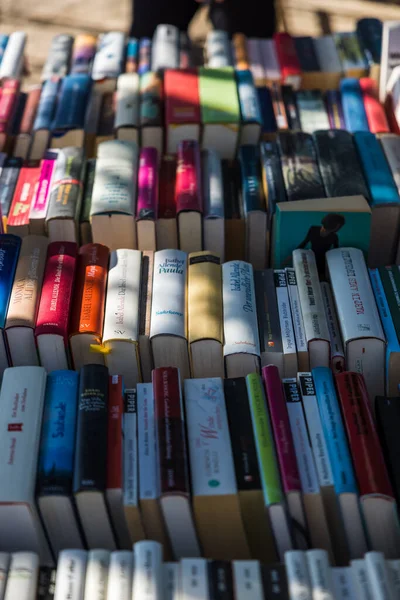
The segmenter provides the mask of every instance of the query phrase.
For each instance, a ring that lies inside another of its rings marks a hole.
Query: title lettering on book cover
[[[120,275],[118,279],[118,286],[117,301],[115,311],[116,325],[124,326],[125,306],[126,297],[127,281],[127,277],[128,257],[126,252],[121,252],[119,256],[120,270]],[[123,335],[124,331],[119,330],[115,330],[115,334]]]
[[[62,273],[64,261],[64,257],[65,247],[61,245],[57,258],[57,262],[55,271],[54,278],[52,293],[50,305],[50,311],[54,312],[57,311],[58,300],[61,280]]]
[[[230,265],[229,282],[231,292],[237,292],[242,295],[244,289],[245,302],[242,306],[244,312],[249,313],[254,313],[252,286],[252,272],[249,264],[240,262],[234,262]]]
[[[32,300],[34,296],[35,288],[35,283],[38,278],[38,268],[40,253],[40,248],[34,248],[29,258],[30,262],[28,271],[27,276],[16,280],[16,289],[14,297],[14,303],[18,304],[24,300]]]

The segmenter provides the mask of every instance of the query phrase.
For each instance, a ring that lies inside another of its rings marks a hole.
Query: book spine
[[[123,444],[122,429],[124,408],[123,393],[123,383],[121,375],[113,375],[109,377],[108,400],[108,419],[107,442],[107,478],[106,485],[107,489],[123,489]]]
[[[276,293],[282,339],[283,351],[284,355],[296,354],[296,345],[292,319],[290,308],[289,297],[285,270],[275,270],[274,272]]]
[[[345,367],[345,359],[343,345],[340,332],[337,314],[332,295],[330,284],[326,282],[321,282],[321,288],[328,328],[330,336],[331,356],[331,368],[334,373],[342,372]]]
[[[353,578],[355,596],[358,598],[362,598],[366,600],[376,600],[373,595],[369,580],[365,559],[355,559],[351,561],[352,580]]]
[[[384,600],[393,597],[392,581],[388,571],[387,562],[383,553],[371,551],[365,554],[365,560],[368,577],[373,595],[376,600]]]
[[[47,59],[41,74],[41,81],[45,81],[53,77],[57,78],[61,78],[68,74],[74,38],[71,35],[61,34],[53,37]]]
[[[356,596],[353,579],[350,565],[349,567],[332,567],[332,579],[334,592],[334,596],[335,600],[346,600],[357,597]]]
[[[400,341],[400,275],[397,266],[393,267],[389,266],[387,267],[380,267],[378,270],[379,276],[383,287],[383,291],[389,310],[389,314],[391,315],[396,334],[396,339]]]
[[[132,596],[133,568],[133,556],[131,551],[113,551],[110,556],[107,587],[107,600],[131,600]]]
[[[251,212],[256,211],[265,212],[265,202],[262,196],[259,165],[260,161],[258,146],[246,145],[239,148],[239,161],[241,166],[242,180],[242,197],[245,217]]]
[[[272,101],[273,109],[278,130],[288,130],[288,121],[284,104],[282,96],[281,87],[279,83],[273,82],[270,89]]]
[[[341,81],[340,87],[344,119],[347,130],[351,132],[360,131],[369,131],[369,127],[364,105],[360,86],[357,79],[346,78]]]
[[[11,123],[16,110],[20,84],[19,80],[15,79],[9,79],[4,82],[1,89],[0,104],[0,133],[9,133]]]
[[[52,177],[56,161],[54,154],[54,158],[44,159],[41,164],[39,181],[36,194],[31,205],[29,215],[30,219],[43,219],[46,217],[49,201],[52,182]]]
[[[375,134],[380,133],[390,133],[389,125],[383,105],[379,101],[377,84],[372,78],[362,78],[359,80],[363,100],[370,131]]]
[[[332,129],[337,129],[344,130],[346,127],[343,112],[342,103],[341,99],[340,92],[336,90],[328,90],[326,93],[326,104],[327,108],[330,127]]]
[[[250,68],[249,61],[247,49],[247,39],[245,35],[240,33],[235,33],[232,38],[232,46],[234,61],[235,68],[238,70],[245,70]]]
[[[395,599],[400,593],[400,559],[388,559],[386,562],[389,574],[393,583],[393,588],[395,595]]]
[[[126,49],[125,72],[128,73],[137,73],[138,69],[139,40],[133,37],[128,39]]]
[[[148,71],[144,75],[142,74],[140,78],[140,123],[141,127],[151,126],[158,127],[163,127],[163,104],[162,100],[163,96],[163,83],[160,74]]]
[[[303,132],[311,134],[318,130],[325,130],[329,129],[329,121],[328,116],[321,92],[318,90],[300,90],[296,96],[300,122]]]
[[[242,121],[246,123],[261,123],[261,114],[257,92],[254,83],[252,74],[250,70],[240,70],[236,72],[236,76],[238,87],[238,91]]]
[[[253,76],[256,85],[261,85],[265,83],[265,74],[263,66],[262,61],[260,50],[260,40],[255,38],[247,38],[247,49],[249,62],[249,66]]]
[[[58,152],[52,180],[46,220],[68,218],[77,221],[81,210],[83,183],[85,163],[83,151],[77,148],[62,148]]]
[[[288,120],[289,129],[294,130],[301,130],[301,125],[297,105],[295,93],[291,86],[284,85],[286,86],[282,86],[282,96]]]
[[[14,159],[8,159],[7,163],[2,169],[0,177],[0,204],[3,223],[7,221],[8,216],[12,202],[13,197],[20,171],[22,162],[18,157]],[[11,160],[13,164],[9,164]]]
[[[147,148],[142,148],[140,152],[139,162],[138,185],[137,212],[137,219],[156,220],[158,215],[158,157],[156,148],[149,147]]]
[[[260,336],[260,352],[274,352],[278,354],[283,353],[283,345],[279,314],[278,309],[277,295],[275,289],[274,273],[272,269],[260,271],[255,271],[254,278],[258,324]]]
[[[282,32],[280,33],[275,33],[274,38],[276,50],[282,76],[282,82],[294,85],[295,87],[299,87],[301,80],[301,69],[296,50],[293,38],[287,33]]]
[[[23,67],[24,56],[23,56],[27,38],[27,33],[20,31],[16,31],[11,33],[8,39],[7,45],[4,51],[0,67],[0,80],[13,79],[17,79],[20,77]]]
[[[89,550],[88,557],[85,580],[85,596],[97,598],[106,598],[108,572],[110,556],[110,552],[102,549],[97,549],[95,550]]]
[[[137,393],[136,389],[125,390],[123,424],[123,504],[126,506],[138,506],[138,492],[139,488],[138,483],[139,462],[138,457],[138,422],[137,399]]]
[[[11,556],[8,552],[0,552],[0,600],[4,600],[4,597],[6,588]]]
[[[378,65],[381,61],[382,41],[383,22],[377,18],[362,18],[357,21],[356,30],[360,46],[364,51],[364,53],[370,66],[374,63]]]
[[[335,600],[331,567],[329,563],[328,553],[324,550],[316,549],[306,551],[306,559],[309,572],[311,587],[313,591],[313,595],[317,595],[324,600]]]
[[[294,600],[308,600],[312,598],[312,586],[305,552],[297,550],[293,550],[285,553],[284,561],[288,580],[289,593],[289,597]]]
[[[165,600],[175,600],[178,596],[180,592],[180,567],[179,563],[171,562],[164,562],[163,567],[164,590],[165,594]]]
[[[295,336],[296,342],[297,352],[308,352],[306,337],[305,339],[305,334],[303,318],[301,310],[295,270],[292,268],[286,268],[287,286],[290,303],[291,312]]]
[[[267,82],[280,82],[282,78],[277,56],[274,40],[270,39],[260,39],[260,42],[262,61],[265,72],[265,75]]]
[[[59,86],[59,81],[55,80],[49,79],[43,85],[34,122],[32,128],[33,132],[41,129],[50,130],[55,110]]]
[[[30,208],[36,193],[38,185],[40,173],[40,169],[37,165],[37,163],[33,163],[30,167],[25,166],[21,169],[16,186],[15,191],[8,215],[7,225],[9,228],[27,226],[29,223]]]
[[[263,598],[263,587],[261,577],[259,560],[246,560],[236,561],[232,561],[232,570],[234,593],[234,597],[241,600],[241,599],[250,598],[259,599]]]
[[[139,598],[142,600],[162,600],[163,596],[162,565],[162,558],[163,552],[162,545],[155,541],[142,541],[136,543],[133,548],[134,560],[134,567],[132,593],[132,598]]]
[[[139,491],[141,500],[154,499],[159,497],[159,483],[157,475],[156,436],[155,409],[155,404],[152,384],[137,384],[138,434],[138,448],[139,470]]]
[[[181,581],[180,590],[182,599],[191,598],[198,600],[205,599],[209,600],[209,587],[207,566],[208,562],[205,558],[183,558],[180,562],[180,573]]]
[[[117,129],[121,127],[139,127],[140,102],[139,89],[140,85],[139,80],[139,75],[135,72],[128,72],[119,76],[117,83],[116,103],[114,129]]]
[[[26,600],[35,600],[39,571],[39,555],[33,552],[14,552],[11,556],[11,560],[9,569],[4,599],[7,600],[12,600],[15,598],[20,598]]]
[[[204,218],[224,218],[224,195],[221,159],[216,151],[210,149],[202,151],[202,166],[203,180],[202,185],[204,201]]]
[[[176,177],[175,198],[176,208],[178,214],[184,210],[190,210],[202,213],[203,209],[202,202],[201,175],[201,162],[199,146],[196,141],[182,141],[179,145],[178,149]]]
[[[10,298],[12,290],[21,244],[21,238],[18,237],[11,234],[4,234],[0,236],[0,275],[2,283],[0,287],[0,328],[4,328],[6,320]]]
[[[209,590],[211,598],[217,600],[231,600],[233,597],[233,579],[231,566],[229,562],[222,560],[213,560],[208,562],[208,572]]]
[[[70,73],[86,73],[90,74],[94,57],[96,52],[97,39],[94,35],[86,34],[80,34],[75,38],[72,53]]]
[[[158,211],[159,219],[175,219],[176,215],[175,194],[176,162],[174,157],[167,156],[162,159],[160,168],[159,183],[159,209]]]

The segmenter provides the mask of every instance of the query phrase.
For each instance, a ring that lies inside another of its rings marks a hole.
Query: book
[[[199,144],[193,140],[183,140],[178,147],[175,189],[175,201],[177,217],[178,231],[178,239],[180,249],[186,252],[195,252],[202,249],[202,223],[203,203],[201,173],[201,158]]]
[[[193,140],[200,141],[200,114],[199,83],[198,74],[196,69],[167,69],[164,74],[165,115],[166,131],[166,151],[171,154],[176,154],[178,150],[180,143],[186,140]]]
[[[377,429],[390,479],[397,502],[399,502],[400,496],[400,481],[397,463],[399,453],[397,439],[397,426],[399,422],[398,396],[394,396],[390,398],[385,396],[378,396],[375,400],[375,409]]]
[[[187,254],[179,250],[164,250],[155,253],[154,258],[153,292],[152,297],[150,332],[150,338],[155,367],[178,367],[182,381],[190,376],[190,370],[187,335],[187,302],[186,297],[187,275]]]
[[[303,250],[299,249],[293,251],[293,264],[295,271],[297,282],[301,312],[303,319],[306,340],[308,348],[311,369],[317,366],[329,366],[330,362],[330,338],[318,274],[316,257],[311,250]]]
[[[323,198],[325,195],[324,187],[319,168],[315,146],[311,134],[300,132],[294,132],[288,131],[279,133],[277,139],[278,149],[280,157],[284,184],[288,201],[303,200],[315,198]]]
[[[19,158],[8,157],[4,162],[0,174],[0,204],[2,219],[2,226],[5,233],[7,229],[7,220],[15,189],[22,164],[22,160]]]
[[[0,49],[1,47],[0,54],[0,63],[2,59],[4,54],[4,52],[6,47],[9,39],[9,35],[5,34],[2,34],[0,40]]]
[[[52,186],[56,161],[57,157],[57,152],[51,151],[47,151],[41,163],[39,177],[36,184],[36,188],[33,196],[29,212],[29,233],[36,235],[46,235],[46,217],[48,210],[50,195],[50,190]]]
[[[353,589],[354,593],[358,596],[364,597],[369,600],[373,600],[372,591],[369,580],[366,565],[365,559],[356,559],[351,561],[350,566],[351,570],[351,574],[353,582]]]
[[[39,567],[38,581],[37,588],[37,598],[40,600],[46,600],[53,599],[55,591],[56,575],[56,569],[49,567]]]
[[[309,369],[309,363],[308,348],[306,340],[304,324],[300,303],[299,295],[295,270],[292,268],[286,268],[287,291],[289,296],[290,308],[293,326],[297,356],[298,369],[301,371],[305,371]]]
[[[392,581],[385,557],[383,553],[371,551],[365,554],[365,561],[367,573],[370,584],[374,597],[380,600],[384,598],[393,597],[394,589],[393,591]]]
[[[328,114],[329,122],[331,129],[346,129],[340,92],[339,90],[327,90],[325,94],[325,101]]]
[[[140,76],[147,74],[151,68],[151,47],[152,43],[150,38],[144,37],[139,40],[139,57],[138,72]]]
[[[62,550],[59,557],[56,574],[55,589],[54,600],[67,600],[69,595],[74,599],[83,597],[85,585],[85,580],[88,554],[86,550],[72,549]]]
[[[211,600],[209,593],[208,568],[208,561],[203,558],[183,558],[180,562],[179,566],[180,570],[180,594],[183,600],[187,600],[190,598],[197,600]]]
[[[340,130],[329,130],[327,131],[316,131],[313,137],[318,159],[318,163],[325,190],[326,196],[329,197],[354,196],[361,195],[368,199],[369,193],[362,171],[359,158],[351,135],[348,131]]]
[[[158,474],[160,485],[160,504],[174,555],[178,559],[185,557],[199,557],[201,553],[191,506],[188,464],[184,423],[184,411],[179,371],[175,367],[155,368],[152,373],[155,408],[156,442],[156,448],[159,463]]]
[[[163,565],[163,572],[164,588],[165,600],[175,600],[180,592],[180,564],[173,562],[165,562]]]
[[[244,600],[247,598],[253,600],[262,600],[263,596],[263,585],[261,577],[260,564],[258,560],[248,560],[244,561],[232,561],[232,571],[234,594],[235,599],[240,600]]]
[[[246,377],[247,388],[257,451],[258,461],[263,489],[265,506],[269,516],[279,559],[283,560],[285,553],[293,548],[290,519],[287,513],[279,475],[279,469],[276,455],[276,451],[264,392],[260,376],[255,372]]]
[[[139,144],[139,129],[140,107],[140,84],[139,75],[135,72],[128,72],[120,74],[117,80],[117,87],[115,101],[115,112],[114,127],[117,139],[124,141],[133,141]]]
[[[242,519],[234,466],[222,378],[215,377],[185,380],[184,388],[186,424],[193,499],[193,511],[200,542],[205,557],[217,560],[230,560],[251,558]],[[208,459],[213,456],[212,464]]]
[[[135,543],[145,538],[142,516],[139,503],[139,457],[138,434],[138,411],[137,398],[139,391],[135,388],[124,390],[124,409],[122,427],[122,440],[123,446],[122,467],[121,471],[122,477],[122,491],[123,493],[122,502],[125,515],[123,530],[128,529],[128,536],[123,536],[127,541],[127,546],[130,547],[133,541]],[[119,430],[115,432],[119,435]]]
[[[231,564],[225,560],[213,560],[208,563],[208,568],[209,590],[211,598],[220,598],[221,600],[228,597],[233,597],[233,580]]]
[[[89,159],[84,169],[84,175],[81,211],[79,217],[79,232],[81,243],[84,244],[92,243],[92,235],[90,221],[90,216],[92,197],[95,173],[96,159]]]
[[[79,370],[83,365],[92,364],[104,365],[104,355],[91,348],[92,344],[96,347],[103,336],[104,311],[109,254],[108,248],[99,244],[90,244],[80,247],[77,258],[75,282],[69,331],[70,347],[75,370]]]
[[[275,289],[275,284],[274,271],[271,269],[267,269],[254,272],[254,280],[256,303],[256,308],[260,341],[260,351],[261,367],[272,364],[278,367],[281,377],[284,377],[284,366],[285,360],[281,325],[279,315],[279,311],[277,295]]]
[[[248,52],[248,42],[247,38],[244,34],[240,33],[235,33],[232,37],[231,45],[233,62],[236,70],[243,70],[250,68]]]
[[[400,560],[396,559],[389,560],[391,559],[387,560],[387,566],[388,568],[392,578],[393,588],[394,593],[398,592],[400,588],[399,569],[399,561]]]
[[[283,377],[295,377],[298,371],[298,361],[296,343],[289,297],[288,288],[288,281],[284,270],[274,270],[274,280],[281,334],[283,353]]]
[[[72,35],[64,34],[58,34],[52,38],[46,61],[44,64],[41,74],[41,81],[43,82],[54,77],[57,78],[63,78],[68,74],[70,63],[73,43],[74,39]]]
[[[159,179],[159,194],[158,217],[156,224],[156,231],[157,249],[162,250],[178,247],[178,237],[176,216],[175,193],[176,163],[175,157],[167,155],[160,160]]]
[[[42,87],[35,117],[31,131],[31,142],[29,150],[29,159],[34,160],[41,159],[49,145],[52,125],[56,109],[58,96],[60,85],[60,80],[56,79],[49,79],[44,82]]]
[[[171,556],[171,547],[160,503],[160,479],[158,475],[159,457],[156,448],[156,435],[155,402],[152,384],[141,384],[137,384],[137,402],[138,416],[137,427],[138,437],[139,481],[139,499],[140,511],[145,532],[147,538],[157,541],[163,546],[165,560]]]
[[[0,495],[0,551],[15,552],[34,552],[38,554],[42,565],[53,566],[53,560],[35,502],[35,491],[37,464],[46,384],[46,374],[44,368],[35,366],[27,367],[11,367],[4,372],[0,394],[0,424],[1,436],[0,440],[1,453],[0,468],[2,475],[8,480],[8,485],[2,487]]]
[[[0,237],[0,276],[2,283],[0,290],[0,376],[2,377],[6,368],[10,366],[10,362],[5,328],[7,317],[14,281],[21,244],[21,238],[10,234],[2,234]]]
[[[266,39],[262,38],[264,39],[259,39],[259,43],[262,61],[263,66],[267,85],[272,82],[281,82],[281,73],[276,50],[275,44],[273,39]]]
[[[10,144],[12,141],[14,120],[19,116],[17,114],[19,98],[21,98],[20,87],[20,83],[18,79],[8,79],[2,84],[0,99],[0,151],[9,150]]]
[[[101,83],[108,79],[115,80],[123,70],[123,62],[125,51],[125,34],[120,31],[110,31],[100,35],[98,39],[96,51],[93,62],[91,76],[93,81]]]
[[[68,335],[75,271],[78,249],[76,244],[71,242],[52,242],[48,247],[42,287],[35,327],[35,337],[41,365],[49,372],[62,369],[68,369],[69,362]]]
[[[52,139],[51,144],[53,148],[73,146],[82,147],[84,142],[84,133],[85,111],[89,96],[92,83],[90,76],[82,73],[83,74],[72,74],[65,76],[62,80],[59,92],[59,99],[58,101],[51,132]]]
[[[156,147],[159,156],[163,155],[164,141],[163,110],[163,83],[160,74],[151,71],[141,74],[139,65],[140,83],[140,117],[141,139],[141,145],[145,147]]]
[[[249,64],[249,68],[251,72],[256,86],[260,87],[265,85],[265,73],[261,51],[261,40],[258,38],[247,38],[247,49]]]
[[[223,310],[222,287],[222,272],[220,258],[215,254],[203,250],[203,252],[193,253],[188,256],[188,289],[187,293],[188,315],[188,337],[191,366],[192,377],[224,377],[223,340]]]
[[[306,517],[309,546],[326,550],[331,560],[334,561],[331,535],[329,530],[326,512],[314,457],[304,409],[300,392],[296,378],[286,378],[282,380],[290,425],[297,461],[303,497],[304,510]]]
[[[252,74],[250,70],[237,70],[236,77],[240,107],[241,121],[239,145],[258,144],[261,134],[262,122],[261,111],[258,94],[254,83]]]
[[[163,596],[162,563],[162,546],[157,541],[146,541],[135,543],[133,551],[135,569],[134,567],[132,592],[133,596],[139,597],[145,600],[161,600]]]
[[[135,221],[135,209],[138,151],[136,142],[125,142],[118,140],[111,140],[99,145],[97,154],[90,212],[90,219],[93,241],[102,243],[112,250],[122,247],[135,249],[137,244]]]
[[[273,221],[273,216],[275,213],[277,203],[287,201],[278,149],[276,142],[261,142],[261,159],[262,181],[268,219],[268,224],[267,239],[269,244],[271,233],[270,229]]]
[[[267,215],[260,175],[260,157],[258,147],[254,145],[242,145],[239,149],[239,162],[241,170],[242,186],[242,195],[243,207],[246,225],[246,260],[251,263],[254,269],[264,269],[268,260],[266,235],[267,227]]]
[[[337,89],[342,75],[342,67],[334,39],[332,35],[325,35],[321,37],[315,37],[313,40],[315,53],[322,73],[322,77],[320,81],[320,89],[326,90],[333,89]]]
[[[137,226],[137,241],[139,250],[156,250],[156,221],[158,217],[158,160],[157,149],[150,147],[142,147],[139,154],[137,202],[136,212]]]
[[[48,242],[47,238],[40,236],[26,236],[22,241],[6,318],[5,327],[7,342],[10,354],[11,362],[14,366],[21,366],[38,365],[38,357],[34,334],[44,272]]]
[[[383,149],[386,158],[388,163],[395,183],[399,192],[400,189],[400,164],[399,160],[400,158],[398,142],[398,137],[396,134],[389,133],[379,136],[379,140]]]
[[[126,430],[125,412],[124,384],[122,375],[110,375],[108,383],[108,393],[107,444],[107,462],[106,491],[105,496],[112,528],[114,532],[118,547],[127,550],[132,547],[132,540],[144,539],[144,532],[135,539],[131,534],[126,515],[124,497],[125,443],[124,434]]]
[[[300,124],[303,132],[311,134],[315,131],[329,129],[329,120],[322,94],[320,90],[299,90],[296,94],[296,98]]]
[[[379,89],[379,98],[381,102],[384,102],[386,98],[387,88],[388,83],[393,71],[398,65],[398,56],[400,49],[399,21],[393,20],[392,21],[386,20],[383,24],[382,35],[380,68]]]
[[[142,253],[142,268],[140,286],[139,326],[139,338],[138,336],[139,346],[140,369],[143,382],[151,382],[151,373],[153,366],[153,357],[150,339],[151,315],[152,306],[153,284],[154,252],[145,252]]]
[[[205,62],[208,68],[220,68],[233,66],[229,36],[227,32],[221,29],[208,31],[206,38],[204,52],[206,60]]]
[[[354,78],[343,78],[340,83],[340,89],[344,121],[346,129],[350,132],[353,133],[357,131],[364,131],[368,132],[370,130],[364,103],[361,87],[358,79]]]
[[[385,383],[385,359],[386,339],[380,322],[379,315],[363,254],[360,250],[351,248],[339,248],[327,252],[326,257],[327,271],[331,284],[339,321],[345,352],[346,369],[363,374],[370,398],[373,407],[375,396],[384,395]]]
[[[284,561],[288,581],[289,595],[294,600],[300,600],[303,598],[312,598],[313,592],[313,588],[310,577],[310,573],[308,568],[308,564],[305,553],[300,550],[293,550],[286,553],[284,557]]]
[[[316,549],[306,551],[306,558],[313,595],[320,595],[327,600],[335,600],[334,591],[332,572],[327,552],[324,550]]]
[[[321,282],[321,288],[328,328],[330,336],[331,356],[331,368],[334,374],[345,370],[345,358],[343,345],[339,326],[338,317],[332,293],[332,288],[328,282]]]
[[[383,105],[379,102],[378,87],[376,81],[369,77],[364,77],[359,80],[365,110],[370,131],[375,134],[380,133],[390,133],[390,128]]]
[[[367,65],[365,56],[360,46],[357,34],[354,30],[349,32],[337,32],[332,35],[334,39],[339,57],[345,77],[351,77],[358,78],[363,77],[366,73]]]
[[[322,367],[311,370],[324,434],[332,469],[334,485],[343,521],[342,531],[343,537],[343,542],[340,546],[340,554],[336,562],[345,567],[350,559],[362,558],[368,547],[360,511],[358,491],[345,429],[341,414],[340,405],[336,393],[334,379],[330,369]],[[337,527],[336,534],[337,539],[340,534]]]
[[[356,30],[360,46],[363,51],[368,63],[370,77],[374,79],[379,84],[382,45],[383,25],[382,21],[377,18],[362,18],[357,21]]]
[[[151,49],[151,68],[155,72],[170,68],[179,68],[179,39],[180,33],[178,27],[168,24],[158,24],[153,35]]]
[[[16,597],[26,600],[35,600],[39,573],[39,556],[34,552],[12,552],[4,598],[6,600],[11,600]]]
[[[107,598],[110,600],[130,600],[133,580],[133,557],[131,551],[117,551],[111,552],[109,564],[107,588]]]
[[[7,232],[22,237],[29,235],[30,231],[30,211],[35,199],[39,183],[41,167],[39,161],[31,161],[23,166],[20,170],[13,197],[7,217]]]
[[[18,79],[21,77],[24,65],[24,52],[27,40],[27,34],[22,31],[14,31],[9,36],[2,58],[0,65],[0,82],[9,79]]]
[[[74,40],[72,51],[70,70],[70,74],[79,73],[83,73],[90,74],[92,69],[93,60],[96,52],[97,38],[93,34],[83,33],[77,35]]]
[[[203,244],[206,249],[217,254],[223,263],[225,258],[225,216],[222,162],[217,152],[213,150],[203,150],[201,155],[202,185],[204,204],[203,229]]]
[[[102,548],[115,551],[116,546],[106,504],[107,460],[108,394],[109,375],[108,370],[104,365],[96,364],[84,365],[80,370],[79,384],[73,483],[73,489],[77,510],[88,548]]]
[[[225,228],[225,261],[234,260],[245,260],[245,224],[241,191],[240,168],[236,161],[232,161],[222,160],[224,204]]]
[[[236,478],[237,491],[239,498],[242,518],[251,555],[256,559],[265,562],[276,562],[277,556],[269,517],[265,510],[264,496],[258,463],[257,452],[245,378],[232,378],[223,380],[224,388],[225,404],[227,413]]]
[[[240,118],[240,108],[236,85],[234,70],[230,67],[217,68],[199,67],[199,92],[201,115],[201,120],[203,127],[202,149],[207,149],[211,148],[217,151],[222,159],[233,159],[238,141]]]
[[[103,549],[94,549],[88,551],[85,581],[85,596],[92,597],[90,596],[104,597],[107,591],[107,587],[108,569],[110,557],[110,551]]]
[[[2,552],[0,555],[0,596],[2,600],[4,600],[4,597],[6,589],[8,575],[11,558],[11,554],[7,552]]]
[[[88,153],[89,142],[94,148],[94,156],[98,154],[99,145],[105,142],[115,140],[115,133],[114,129],[116,112],[115,114],[115,92],[109,91],[103,93],[97,121],[96,131],[92,133],[88,125],[87,126],[86,145]],[[88,114],[91,110],[87,108]],[[96,91],[92,96],[93,98]],[[92,114],[94,116],[94,110]]]
[[[262,123],[261,134],[261,140],[274,140],[278,129],[277,120],[281,115],[275,115],[271,88],[265,87],[260,87],[256,89],[258,96],[261,114]]]
[[[366,199],[362,196],[326,198],[287,202],[279,202],[276,206],[272,232],[272,253],[271,260],[273,268],[283,268],[290,264],[291,254],[294,249],[310,248],[315,254],[319,272],[324,275],[325,269],[325,255],[328,250],[337,247],[355,247],[367,254],[370,246],[371,216],[371,209]]]
[[[142,261],[141,253],[136,250],[120,249],[111,251],[108,271],[103,333],[102,334],[102,346],[98,349],[104,353],[105,363],[109,370],[110,375],[122,375],[125,387],[133,388],[141,379],[138,345],[139,325],[140,287]]]
[[[335,597],[338,600],[345,600],[346,598],[350,598],[355,595],[356,592],[353,579],[352,566],[346,567],[332,567],[332,580]],[[356,561],[361,559],[356,559]]]
[[[277,82],[273,82],[270,87],[273,111],[278,132],[288,130],[289,126],[286,110],[283,100],[281,85]],[[269,136],[267,137],[272,137],[272,139],[275,139],[275,135]],[[273,130],[274,134],[276,131]]]
[[[294,37],[294,43],[301,70],[301,84],[303,89],[315,89],[320,87],[319,83],[323,76],[321,72],[319,62],[318,60],[313,38],[309,36],[300,36],[298,37]]]
[[[354,468],[359,490],[361,508],[371,550],[384,552],[387,558],[395,558],[399,553],[400,533],[398,518],[396,511],[396,504],[371,410],[366,386],[362,375],[354,372],[346,372],[336,375],[336,385],[353,460]]]
[[[179,69],[187,69],[193,67],[194,63],[192,53],[192,44],[186,32],[181,31],[179,35]]]
[[[36,487],[36,493],[38,506],[43,523],[55,557],[59,558],[61,551],[66,548],[84,548],[81,530],[78,522],[72,495],[75,447],[76,423],[78,404],[78,396],[79,374],[73,371],[63,370],[57,370],[47,375],[42,427],[39,450]]]
[[[222,269],[222,287],[224,314],[224,353],[226,372],[227,377],[245,376],[254,371],[259,372],[260,349],[255,296],[253,270],[252,265],[243,261],[231,261],[223,264]]]
[[[262,368],[262,376],[275,446],[277,460],[281,476],[282,490],[286,497],[293,538],[298,548],[307,549],[308,545],[306,520],[303,503],[301,484],[296,455],[283,387],[278,369],[273,365],[269,365]]]
[[[292,85],[294,89],[298,89],[300,87],[302,79],[301,66],[297,54],[294,39],[291,35],[285,32],[277,32],[273,37],[279,65],[281,73],[281,79],[283,84]]]
[[[262,582],[264,590],[273,598],[276,597],[276,600],[287,600],[289,592],[288,587],[285,564],[277,564],[268,565],[262,564],[260,565]]]
[[[299,112],[297,106],[296,93],[291,86],[283,85],[281,88],[282,98],[285,108],[288,124],[289,129],[294,130],[300,130],[302,129],[300,121]]]
[[[83,149],[74,147],[66,147],[58,150],[49,192],[47,212],[45,219],[45,225],[51,242],[62,241],[79,243],[79,220],[82,204],[82,194],[84,178],[85,162],[84,153]]]

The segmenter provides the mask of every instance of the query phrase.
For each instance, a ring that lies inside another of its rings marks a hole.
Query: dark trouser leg
[[[133,0],[132,13],[132,25],[130,35],[137,38],[146,37],[152,37],[157,25],[162,24],[170,24],[178,27],[180,31],[186,31],[188,26],[199,5],[193,0]]]

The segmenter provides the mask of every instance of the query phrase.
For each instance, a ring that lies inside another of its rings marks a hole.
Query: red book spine
[[[269,365],[262,368],[262,375],[265,388],[278,459],[281,475],[282,482],[285,493],[296,491],[301,492],[301,484],[294,445],[284,391],[277,366]]]
[[[9,130],[12,120],[13,115],[15,110],[20,87],[19,79],[9,79],[4,82],[0,99],[0,133],[5,133]]]
[[[275,46],[278,60],[281,71],[283,84],[288,78],[301,76],[301,68],[297,54],[293,38],[287,33],[282,32],[280,33],[275,33],[274,36]]]
[[[194,139],[180,142],[177,155],[177,164],[175,194],[176,213],[183,211],[196,211],[202,213],[203,209],[201,181],[201,164],[199,144]]]
[[[107,489],[122,489],[123,485],[123,449],[122,424],[124,407],[123,394],[123,384],[121,375],[114,375],[109,377],[108,414],[107,449],[107,481],[106,485]]]
[[[20,128],[20,133],[28,134],[31,132],[37,111],[41,93],[41,85],[33,88],[29,91],[21,121]]]
[[[393,492],[384,459],[382,448],[378,437],[370,407],[368,394],[363,376],[354,372],[344,372],[336,375],[336,381],[346,429],[358,484],[361,496],[373,494],[379,494],[394,498]]]
[[[159,200],[159,218],[170,219],[168,218],[174,219],[176,216],[175,193],[176,171],[176,160],[169,156],[163,159],[161,164],[160,171]]]
[[[166,124],[199,124],[201,120],[198,77],[198,73],[196,69],[175,70],[171,69],[166,71],[164,75],[164,84],[166,119]]]
[[[373,134],[380,133],[386,133],[390,132],[389,124],[384,108],[379,100],[377,84],[373,79],[365,77],[359,80],[363,98],[364,105],[370,130]]]
[[[21,168],[14,193],[8,217],[8,226],[20,226],[29,225],[30,208],[36,196],[37,189],[39,182],[40,173],[41,169],[39,161],[35,161],[31,164],[27,164]]]
[[[53,242],[48,246],[48,250],[41,295],[35,331],[35,335],[50,334],[61,335],[64,339],[66,346],[68,343],[68,332],[70,312],[72,301],[72,294],[78,250],[77,244],[73,242]]]
[[[152,378],[155,406],[155,414],[157,434],[157,441],[161,494],[178,493],[188,495],[190,492],[188,476],[187,454],[185,434],[183,419],[182,403],[180,382],[178,369],[171,367],[153,369]]]

